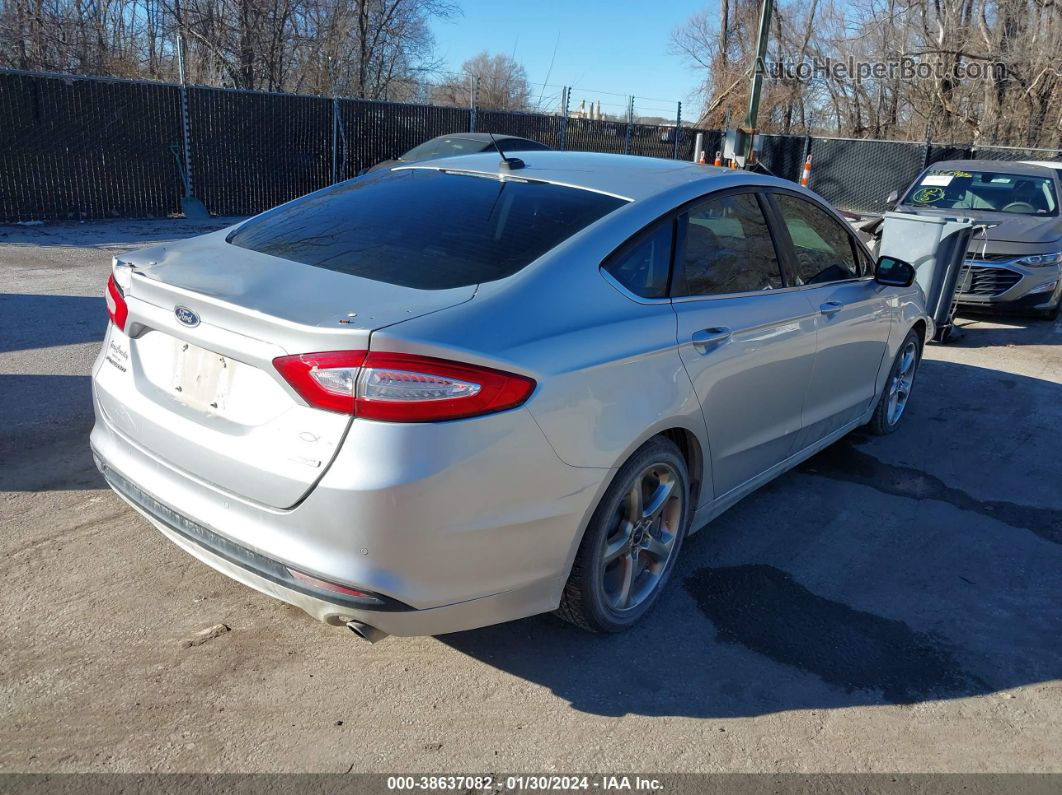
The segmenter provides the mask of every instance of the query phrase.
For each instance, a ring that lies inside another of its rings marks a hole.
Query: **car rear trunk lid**
[[[367,349],[371,331],[469,300],[476,287],[423,291],[342,274],[227,245],[214,234],[176,244],[155,247],[124,256],[116,269],[130,308],[125,333],[111,325],[96,377],[97,402],[111,425],[132,442],[168,464],[237,497],[280,509],[294,506],[313,488],[332,462],[352,419],[349,415],[308,407],[272,366],[273,359],[294,353]]]

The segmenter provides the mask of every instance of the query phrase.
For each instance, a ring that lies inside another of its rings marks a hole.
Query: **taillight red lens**
[[[303,354],[278,358],[273,362],[278,371],[310,405],[328,410],[353,414],[359,417],[392,422],[428,422],[466,418],[513,408],[525,402],[535,388],[536,382],[524,376],[470,364],[409,354],[352,351]]]
[[[366,351],[338,351],[294,355],[276,358],[273,363],[277,370],[295,390],[302,397],[312,406],[340,413],[353,414],[355,409],[354,396],[355,379],[366,355]]]
[[[128,314],[128,306],[125,300],[123,292],[116,282],[113,273],[108,280],[105,293],[105,299],[107,306],[108,316],[117,328],[124,331]]]
[[[429,357],[395,353],[370,353],[364,362],[357,386],[356,415],[365,418],[396,422],[428,422],[470,417],[510,409],[524,403],[535,388],[535,380],[526,377],[480,366]]]

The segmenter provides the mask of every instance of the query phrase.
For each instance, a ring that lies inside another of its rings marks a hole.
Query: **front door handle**
[[[725,327],[711,327],[694,332],[691,336],[691,340],[693,345],[699,352],[703,354],[729,340],[732,335],[732,329]]]
[[[837,313],[843,308],[842,302],[830,300],[820,305],[820,312],[828,317],[831,317]]]

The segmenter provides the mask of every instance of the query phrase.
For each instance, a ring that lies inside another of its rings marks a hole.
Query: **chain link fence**
[[[570,116],[255,92],[194,86],[187,87],[192,190],[210,212],[221,215],[250,215],[356,174],[379,162],[393,158],[432,137],[469,131],[503,133],[531,138],[553,148],[692,160],[698,132],[709,163],[722,147],[722,131]],[[180,214],[184,168],[180,86],[159,83],[41,74],[0,69],[0,221],[166,216]],[[809,187],[837,206],[854,212],[879,213],[886,209],[888,193],[905,188],[925,166],[947,159],[1042,160],[1062,159],[1062,151],[779,135],[761,135],[759,161],[779,177],[797,181],[807,154],[814,158]]]

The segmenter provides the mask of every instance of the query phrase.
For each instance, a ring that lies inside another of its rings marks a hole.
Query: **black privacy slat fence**
[[[469,130],[469,110],[433,106],[340,99],[335,102],[339,120],[336,149],[337,155],[337,180],[347,179],[382,161],[393,159],[426,140],[441,135]],[[329,175],[319,187],[329,184],[331,180]]]
[[[925,145],[905,142],[823,138],[812,140],[810,150],[812,158],[812,169],[809,187],[839,207],[861,211],[882,212],[887,209],[886,198],[892,190],[905,188],[926,165]]]
[[[181,186],[174,147],[180,147],[181,138],[178,88],[171,85],[126,81],[68,79],[0,73],[0,219],[8,221],[83,217],[160,216],[180,212]]]
[[[558,115],[255,92],[149,82],[0,70],[0,222],[119,217],[166,217],[181,213],[185,140],[181,107],[182,91],[187,98],[192,193],[215,215],[253,214],[340,180],[348,179],[435,136],[473,131],[511,134],[534,139],[552,148],[692,160],[698,133],[709,164],[722,146],[722,131]],[[1052,150],[763,134],[760,139],[759,161],[778,177],[798,181],[807,154],[814,158],[809,187],[840,208],[872,214],[886,209],[888,193],[905,188],[925,166],[947,159],[1062,160],[1062,150]]]
[[[332,101],[326,98],[289,95],[263,94],[207,88],[188,88],[191,132],[192,176],[195,193],[210,211],[222,215],[245,215],[255,213],[328,185],[331,180]],[[169,166],[175,174],[175,162]]]

